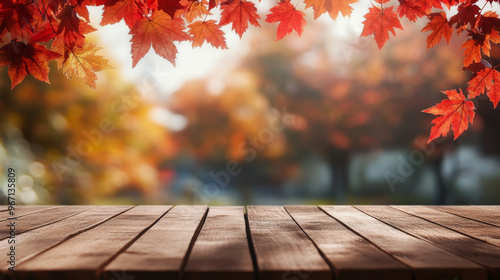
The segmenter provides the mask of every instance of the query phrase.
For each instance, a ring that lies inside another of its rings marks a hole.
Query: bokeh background
[[[464,38],[454,36],[449,47],[444,44],[429,50],[425,48],[426,34],[419,32],[426,22],[408,23],[380,52],[372,38],[360,39],[362,16],[367,7],[357,3],[352,17],[334,22],[325,15],[315,22],[309,14],[309,22],[301,39],[295,34],[275,43],[275,26],[262,22],[262,29],[251,28],[241,40],[226,27],[229,50],[221,50],[206,46],[192,50],[190,43],[180,43],[176,68],[151,52],[133,70],[131,66],[129,36],[123,23],[98,28],[100,8],[91,10],[93,25],[99,29],[91,38],[105,48],[101,52],[115,68],[100,73],[97,89],[91,89],[78,80],[67,80],[55,64],[51,66],[50,85],[29,77],[12,91],[5,67],[0,70],[0,179],[2,201],[6,204],[7,168],[15,167],[18,181],[17,204],[209,204],[213,205],[252,204],[500,204],[500,109],[494,110],[491,102],[482,99],[476,100],[477,115],[473,125],[454,142],[450,137],[426,145],[433,116],[420,112],[445,98],[441,90],[465,87],[468,77],[462,70],[460,47]],[[494,64],[500,63],[500,47],[493,45]],[[273,3],[263,1],[258,8],[263,11]]]

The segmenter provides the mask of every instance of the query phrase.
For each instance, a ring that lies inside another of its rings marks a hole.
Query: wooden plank
[[[497,246],[500,246],[500,228],[498,227],[475,221],[448,213],[425,207],[397,206],[391,206],[395,208],[438,224],[466,235],[479,239]]]
[[[410,269],[406,266],[347,228],[315,206],[288,206],[285,207],[288,212],[322,252],[333,267],[336,275],[335,279],[341,280],[348,279],[369,279],[373,280],[384,279],[412,279],[412,274]]]
[[[185,275],[187,280],[203,280],[207,279],[230,280],[236,279],[241,280],[254,280],[254,270],[248,242],[247,238],[244,214],[244,207],[238,206],[233,207],[210,207],[204,224],[190,254],[185,270]]]
[[[20,234],[37,228],[45,226],[64,219],[72,216],[92,208],[93,206],[66,206],[64,207],[59,207],[36,212],[28,214],[13,220],[9,220],[5,221],[6,225],[8,226],[0,227],[0,240],[7,239],[10,235],[10,229],[9,225],[14,222],[15,226],[16,234]]]
[[[396,227],[401,230],[418,237],[427,240],[440,247],[467,258],[487,267],[496,279],[500,279],[500,247],[495,246],[467,236],[417,217],[387,206],[357,206],[357,208],[369,215],[381,220]]]
[[[15,276],[15,279],[58,279],[85,280],[98,279],[99,270],[110,260],[131,243],[166,212],[171,206],[137,206],[88,231],[81,233],[57,246],[38,255],[18,265],[14,274],[9,274],[9,276]]]
[[[300,273],[308,279],[332,279],[332,272],[329,266],[320,254],[312,242],[308,237],[293,220],[283,207],[275,206],[247,206],[247,213],[251,237],[255,252],[259,274],[261,280],[275,279],[277,280],[286,279],[290,273]]]
[[[207,211],[207,206],[175,206],[150,229],[110,263],[104,269],[104,277],[107,279],[116,279],[116,274],[120,275],[123,273],[132,277],[136,280],[145,279],[180,279],[182,270],[185,263],[192,243],[200,228]]]
[[[131,206],[100,206],[44,227],[38,228],[22,234],[16,235],[15,244],[8,244],[8,239],[5,239],[0,242],[0,252],[10,252],[10,246],[15,245],[16,263],[18,265],[23,261],[34,255],[50,248],[77,234],[90,229],[124,211],[131,208]],[[5,254],[0,254],[0,264],[5,265],[1,271],[6,271],[10,265],[6,265],[9,257]]]
[[[481,266],[466,259],[444,250],[421,239],[417,238],[399,230],[363,213],[351,206],[321,206],[320,208],[336,219],[400,261],[412,268],[416,279],[455,279],[472,280],[487,279],[486,269]]]
[[[41,206],[35,205],[37,206],[16,206],[15,209],[14,213],[17,218],[34,213],[51,209],[60,207],[62,206]],[[5,221],[9,218],[11,218],[12,217],[8,211],[7,210],[8,205],[3,205],[5,211],[0,213],[0,222]]]
[[[500,206],[430,206],[430,208],[446,212],[453,214],[470,219],[486,223],[500,227]]]

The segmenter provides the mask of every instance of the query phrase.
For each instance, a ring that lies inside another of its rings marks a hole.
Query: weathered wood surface
[[[370,279],[374,280],[381,279],[412,279],[411,271],[407,266],[393,258],[392,256],[381,250],[368,241],[346,227],[316,207],[314,206],[288,206],[286,209],[292,217],[311,239],[325,256],[327,260],[334,269],[337,278],[344,279]]]
[[[112,280],[169,279],[190,280],[213,279],[263,280],[367,279],[465,279],[500,279],[500,206],[251,206],[245,207],[163,206],[17,206],[14,218],[5,211],[0,211],[0,243],[1,279],[87,279]],[[15,269],[11,272],[10,256],[11,246],[15,246]],[[15,220],[16,233],[12,236],[8,224]]]
[[[395,258],[413,269],[416,279],[466,279],[475,280],[486,279],[486,272],[485,268],[473,262],[416,237],[408,234],[368,215],[351,206],[321,206],[327,213],[383,250],[390,254]]]
[[[105,268],[107,279],[111,279],[116,278],[117,273],[124,273],[128,275],[134,275],[134,279],[175,279],[180,278],[187,255],[197,235],[202,223],[207,210],[207,206],[177,206],[172,209],[160,220]]]
[[[211,207],[209,211],[202,229],[194,245],[189,257],[185,271],[186,279],[193,279],[248,280],[254,280],[254,269],[246,232],[244,207]]]
[[[329,266],[319,253],[314,244],[295,222],[282,206],[249,206],[247,210],[250,232],[255,252],[260,279],[279,279],[287,273],[303,273],[313,279],[323,280],[332,278],[332,274]]]

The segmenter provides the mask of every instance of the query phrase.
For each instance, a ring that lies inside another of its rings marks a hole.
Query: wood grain
[[[448,207],[396,206],[248,206],[246,216],[243,207],[166,206],[35,206],[17,208],[17,214],[21,213],[16,222],[16,273],[5,270],[6,255],[9,249],[7,239],[0,241],[2,268],[0,279],[115,280],[167,279],[182,280],[254,280],[379,279],[402,280],[500,279],[500,227],[496,225],[499,206],[452,206]]]
[[[35,254],[47,249],[60,243],[77,234],[87,230],[132,207],[130,206],[99,206],[47,226],[38,228],[33,230],[16,236],[15,241],[18,245],[16,247],[16,261],[18,265],[24,260]],[[0,241],[0,252],[9,252],[11,244],[8,244],[7,239]],[[1,271],[6,271],[8,267],[6,264],[8,259],[6,254],[0,254],[0,264],[5,265]]]
[[[423,219],[408,214],[387,206],[357,206],[358,209],[372,216],[396,227],[401,230],[418,237],[429,241],[442,248],[467,258],[487,267],[492,275],[497,279],[500,279],[500,248],[456,232],[447,228],[435,224]]]
[[[429,208],[431,208],[464,217],[470,219],[486,223],[500,227],[500,206],[433,206]]]
[[[15,217],[21,217],[32,213],[46,210],[58,207],[62,207],[60,206],[43,206],[35,205],[33,206],[16,206],[14,211]],[[7,207],[9,206],[5,205],[0,213],[0,222],[12,217],[8,211]]]
[[[465,218],[452,214],[425,207],[397,206],[392,206],[395,208],[411,214],[418,216],[427,220],[469,236],[479,239],[497,246],[500,246],[500,228]]]
[[[15,224],[16,234],[20,234],[37,228],[45,226],[72,216],[82,212],[90,209],[95,206],[68,206],[64,207],[58,207],[32,213],[19,217],[15,220],[8,220],[2,223],[8,225],[12,222],[16,223]],[[8,226],[2,226],[0,229],[0,240],[10,237],[10,229]]]
[[[180,279],[182,270],[191,246],[202,224],[205,215],[207,211],[207,206],[175,206],[152,227],[129,247],[104,268],[105,279],[111,279],[115,278],[116,274],[125,273],[136,280],[145,279],[149,280],[158,279]]]
[[[22,263],[17,267],[15,274],[8,274],[16,279],[63,279],[86,280],[99,279],[99,269],[104,266],[107,262],[132,242],[145,230],[163,215],[171,206],[137,206],[88,231],[81,233],[57,246],[34,257]]]
[[[293,218],[323,253],[334,268],[337,279],[341,280],[350,279],[354,280],[359,279],[369,279],[373,280],[384,279],[412,279],[411,270],[406,266],[347,228],[315,206],[287,206],[286,209]]]
[[[284,279],[292,279],[296,277],[299,279],[306,279],[300,276],[308,277],[307,279],[332,279],[332,273],[329,266],[322,257],[313,243],[288,214],[283,207],[277,206],[248,206],[247,209],[248,220],[256,256],[260,279],[264,280],[273,279],[279,280]]]
[[[208,279],[231,280],[235,279],[242,280],[254,280],[254,270],[245,228],[244,207],[238,206],[232,207],[210,207],[203,227],[198,237],[190,254],[185,270],[185,280],[204,280]]]
[[[320,208],[336,219],[400,261],[412,268],[416,279],[457,279],[472,280],[487,279],[486,269],[483,267],[466,259],[444,250],[429,243],[399,230],[363,213],[351,206],[321,206]]]

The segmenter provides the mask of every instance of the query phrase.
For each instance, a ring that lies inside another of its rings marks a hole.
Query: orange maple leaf
[[[49,68],[48,62],[57,58],[61,55],[49,50],[44,46],[37,43],[30,43],[26,44],[23,42],[12,41],[11,43],[7,44],[0,49],[0,67],[9,66],[8,70],[8,74],[11,80],[11,89],[23,81],[26,75],[30,74],[38,80],[50,83],[48,78]]]
[[[74,76],[83,81],[92,88],[96,87],[97,76],[95,72],[111,68],[106,59],[99,55],[94,54],[101,49],[94,44],[87,44],[82,47],[76,47],[71,49],[66,45],[61,43],[61,41],[55,41],[52,46],[52,50],[65,55],[56,59],[59,70],[62,68],[65,75],[69,80]]]
[[[494,105],[494,108],[496,108],[500,99],[500,73],[494,68],[487,68],[484,70],[479,71],[468,83],[469,98],[473,98],[482,94],[486,91],[486,93]]]
[[[248,23],[249,21],[252,25],[260,27],[260,25],[257,20],[261,18],[257,13],[257,9],[255,6],[255,4],[249,1],[241,0],[235,0],[228,4],[221,4],[222,13],[221,14],[221,19],[219,25],[223,26],[232,23],[232,29],[241,37],[248,27]]]
[[[186,7],[186,11],[184,15],[184,17],[187,21],[189,23],[193,22],[196,18],[207,15],[209,15],[212,13],[209,13],[207,8],[209,3],[205,0],[184,0],[180,2],[182,3],[181,4]]]
[[[280,22],[278,26],[277,33],[277,37],[276,41],[280,40],[285,36],[289,34],[294,30],[296,31],[299,36],[303,33],[304,27],[306,23],[305,17],[305,13],[296,9],[291,3],[288,2],[284,3],[280,3],[276,6],[270,9],[271,13],[268,15],[265,21],[271,23]]]
[[[305,0],[306,8],[313,7],[314,13],[314,19],[316,19],[324,13],[328,13],[332,19],[336,19],[340,12],[343,16],[350,16],[353,10],[350,5],[359,1],[357,0]]]
[[[188,32],[193,38],[192,47],[201,47],[205,41],[215,47],[223,49],[227,49],[226,42],[224,36],[224,32],[220,29],[215,20],[210,20],[206,21],[197,21],[193,23],[188,26],[189,30]]]
[[[448,99],[444,100],[435,106],[422,111],[428,113],[440,116],[435,118],[432,122],[435,125],[432,127],[428,143],[441,136],[446,136],[451,128],[454,131],[454,140],[468,128],[469,121],[472,125],[475,114],[475,108],[472,101],[465,99],[461,89],[459,93],[455,90],[442,91],[447,95]]]
[[[441,12],[439,13],[433,13],[428,15],[429,21],[425,27],[421,30],[422,32],[427,31],[432,31],[430,35],[427,38],[427,49],[428,49],[436,45],[440,42],[443,37],[449,45],[449,43],[453,32],[453,28],[449,24],[445,12]]]
[[[135,67],[139,61],[149,50],[152,46],[156,53],[169,61],[175,66],[175,60],[177,52],[177,47],[172,43],[175,41],[186,41],[191,40],[191,37],[184,31],[185,27],[183,19],[178,17],[171,19],[169,15],[162,11],[156,11],[150,16],[139,20],[133,28],[129,32],[132,36],[132,48],[131,50],[133,62],[133,67]]]
[[[368,13],[364,16],[366,20],[363,22],[364,28],[361,34],[362,37],[366,37],[373,34],[379,48],[380,49],[384,46],[386,42],[389,38],[389,32],[395,35],[395,28],[403,29],[397,15],[393,10],[394,7],[383,8],[379,8],[374,6],[370,8]]]
[[[463,61],[464,67],[468,67],[470,65],[474,63],[478,63],[480,62],[482,58],[481,53],[481,49],[484,42],[479,42],[473,38],[468,40],[463,44],[462,49],[464,50],[464,54]]]

